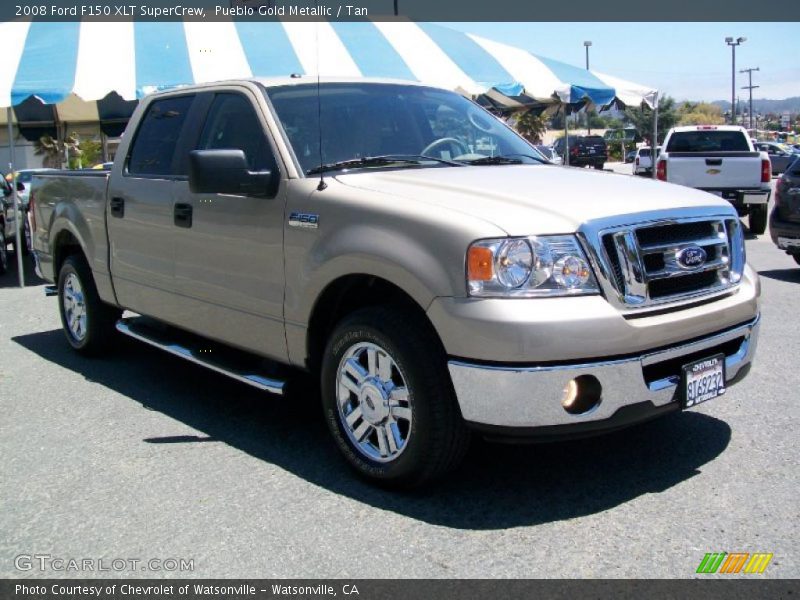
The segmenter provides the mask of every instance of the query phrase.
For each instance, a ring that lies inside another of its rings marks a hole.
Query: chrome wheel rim
[[[373,343],[362,342],[351,346],[341,359],[337,372],[337,404],[340,421],[353,446],[364,456],[374,461],[386,463],[396,460],[406,448],[412,433],[413,412],[411,402],[412,397],[404,375],[391,355],[384,349]]]
[[[87,319],[86,314],[84,294],[79,278],[73,273],[69,273],[66,277],[63,289],[63,306],[65,319],[69,333],[75,340],[79,342],[83,341],[86,336],[86,325]]]

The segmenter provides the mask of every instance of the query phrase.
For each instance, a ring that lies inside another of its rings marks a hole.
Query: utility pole
[[[735,53],[736,47],[748,39],[745,37],[739,37],[735,39],[732,37],[726,37],[725,42],[731,47],[732,55],[732,64],[731,99],[731,124],[736,125],[735,115],[736,117],[735,78]]]
[[[583,44],[585,48],[586,68],[588,72],[590,68],[589,63],[589,49],[592,45],[592,41],[584,41]],[[586,111],[587,135],[591,135],[589,110],[587,106]]]
[[[749,84],[746,86],[742,86],[742,89],[749,89],[749,119],[750,129],[753,129],[753,94],[752,90],[761,87],[757,85],[755,87],[752,83],[752,71],[760,71],[759,66],[754,68],[749,68],[740,70],[740,73],[748,73],[749,80]]]

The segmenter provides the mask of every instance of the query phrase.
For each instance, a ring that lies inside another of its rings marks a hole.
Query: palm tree
[[[37,140],[34,144],[35,151],[35,155],[40,156],[44,156],[43,165],[46,168],[61,168],[63,152],[59,141],[48,135],[44,135]]]
[[[528,110],[517,117],[514,127],[520,135],[533,144],[541,143],[541,139],[546,131],[546,121],[541,114],[537,115],[533,110]]]

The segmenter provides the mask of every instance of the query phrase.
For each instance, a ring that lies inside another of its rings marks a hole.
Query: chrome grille
[[[726,291],[740,282],[744,264],[744,245],[742,229],[737,218],[706,218],[666,219],[641,224],[606,227],[596,233],[598,237],[594,249],[594,258],[602,263],[599,270],[621,305],[633,308],[700,297]],[[685,258],[687,252],[704,255],[704,260],[695,265],[687,265]]]

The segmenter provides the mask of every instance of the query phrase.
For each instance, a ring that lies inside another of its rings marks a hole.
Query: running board
[[[117,320],[116,329],[121,333],[189,361],[264,391],[280,395],[284,393],[285,381],[260,373],[257,365],[244,365],[247,363],[261,360],[243,352],[227,348],[194,335],[170,328],[156,327],[147,324],[153,322],[144,317],[133,317]],[[211,345],[219,352],[201,347]]]

